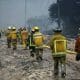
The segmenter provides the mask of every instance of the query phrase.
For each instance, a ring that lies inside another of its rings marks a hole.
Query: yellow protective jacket
[[[51,39],[50,42],[50,47],[52,51],[52,55],[56,56],[60,56],[65,54],[66,52],[66,43],[67,41],[65,37],[61,34],[54,34]],[[56,49],[55,50],[55,48],[56,48]]]
[[[9,30],[7,30],[6,34],[7,38],[11,38],[11,31]]]
[[[12,31],[11,34],[11,39],[17,39],[17,32],[16,31]]]
[[[24,29],[21,33],[22,40],[24,40],[28,38],[28,32],[25,30]]]
[[[37,46],[42,46],[43,44],[44,38],[43,34],[39,32],[35,32],[33,35],[33,43]]]

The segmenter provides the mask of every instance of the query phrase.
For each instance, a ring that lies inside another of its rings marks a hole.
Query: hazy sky
[[[25,25],[25,0],[0,0],[0,27],[5,27],[10,25],[23,26]],[[28,19],[32,17],[46,15],[48,15],[48,8],[50,5],[51,4],[54,2],[56,2],[56,0],[26,0],[26,19]]]

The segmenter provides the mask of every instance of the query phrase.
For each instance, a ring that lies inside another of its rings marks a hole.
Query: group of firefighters
[[[7,39],[8,48],[11,48],[11,44],[13,46],[13,50],[17,49],[17,45],[18,43],[17,44],[18,40],[22,45],[23,48],[26,49],[27,49],[28,46],[30,50],[31,55],[30,53],[30,55],[33,57],[34,57],[34,53],[36,53],[38,50],[38,48],[42,54],[44,52],[43,51],[43,47],[45,39],[45,37],[40,31],[39,27],[37,26],[34,27],[33,26],[30,32],[27,31],[29,30],[24,27],[23,30],[21,27],[17,32],[15,27],[8,27],[8,29],[6,33]],[[59,69],[61,69],[61,76],[64,77],[65,77],[66,73],[66,55],[67,51],[66,53],[67,47],[67,40],[65,36],[63,36],[61,32],[63,31],[60,29],[55,29],[54,32],[54,34],[51,38],[48,45],[48,48],[50,48],[52,52],[52,56],[54,60],[54,74],[55,76],[59,75]],[[41,56],[38,55],[40,54],[36,54],[41,60],[42,60],[42,55],[41,53]],[[78,52],[79,50],[75,48],[76,50],[74,51]],[[60,67],[58,66],[61,65]],[[78,41],[79,43],[79,40]],[[76,42],[77,44],[77,41]]]
[[[12,45],[14,51],[15,50],[17,49],[17,44],[20,42],[22,45],[23,49],[25,49],[29,48],[31,53],[30,55],[33,57],[34,57],[35,47],[40,47],[42,46],[44,41],[44,37],[42,33],[40,32],[39,27],[35,26],[30,30],[32,31],[28,32],[28,29],[24,27],[17,30],[16,29],[15,27],[8,27],[7,32],[6,30],[7,42],[8,48],[11,48]],[[40,51],[44,51],[42,50],[44,49],[40,48]],[[42,57],[41,58],[42,60]]]

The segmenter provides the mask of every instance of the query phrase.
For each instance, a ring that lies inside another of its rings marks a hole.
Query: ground
[[[1,63],[0,70],[0,80],[54,80],[53,73],[54,72],[53,67],[54,67],[53,64],[54,62],[51,55],[51,51],[48,49],[44,49],[43,60],[42,62],[36,62],[38,61],[34,58],[32,58],[31,59],[29,50],[23,50],[21,46],[22,45],[18,45],[18,49],[15,51],[12,50],[12,48],[10,49],[7,48],[6,42],[6,38],[4,36],[1,40],[0,38],[0,59]],[[75,58],[76,54],[67,54],[67,64],[66,62],[67,71],[66,80],[80,80],[80,61],[76,61]],[[73,46],[71,42],[73,41],[70,41],[68,47],[69,45],[69,49]],[[63,80],[65,79],[61,79],[61,78],[58,80]]]

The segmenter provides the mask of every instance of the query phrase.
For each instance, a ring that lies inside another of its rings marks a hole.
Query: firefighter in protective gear
[[[6,31],[7,40],[7,44],[8,48],[11,48],[11,27],[9,25],[7,32]]]
[[[33,41],[35,46],[36,58],[38,61],[39,59],[42,60],[43,51],[43,47],[41,46],[43,46],[44,38],[43,34],[39,31],[39,27],[35,26],[35,28],[34,26],[35,32],[33,36]]]
[[[77,38],[76,37],[75,48],[76,53],[77,51],[76,57],[76,61],[79,61],[80,59],[80,29],[79,27],[79,32]]]
[[[28,29],[27,31],[25,27],[24,27],[22,32],[21,32],[22,44],[24,49],[27,49],[27,45],[28,33]]]
[[[17,38],[19,39],[17,39],[20,44],[21,44],[21,32],[19,28],[17,32]]]
[[[28,44],[30,51],[30,56],[33,57],[34,57],[35,50],[35,46],[33,42],[33,35],[35,32],[34,27],[32,27],[31,32],[28,36]]]
[[[55,29],[54,31],[54,35],[52,37],[50,41],[50,47],[52,51],[52,55],[54,62],[54,75],[57,76],[58,76],[59,72],[59,64],[60,62],[61,72],[62,70],[61,75],[63,77],[65,77],[66,73],[66,44],[67,40],[66,39],[61,33],[62,30],[60,29]]]
[[[36,27],[34,27],[35,31],[35,34],[33,36],[34,43],[38,48],[38,46],[42,46],[43,44],[43,37],[42,33],[40,33],[39,29],[36,25]]]
[[[21,26],[19,30],[20,36],[19,34],[20,39],[20,43],[22,46],[22,40],[21,33],[23,30],[23,28]]]
[[[11,38],[13,49],[14,50],[18,49],[17,48],[17,32],[15,27],[12,27]]]

